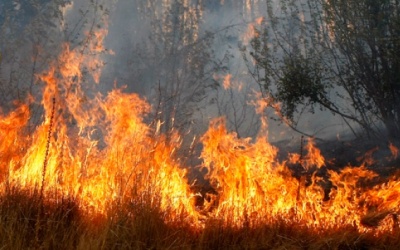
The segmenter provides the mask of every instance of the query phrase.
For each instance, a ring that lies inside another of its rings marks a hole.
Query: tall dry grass
[[[287,218],[277,218],[268,224],[258,224],[254,221],[238,226],[224,222],[217,218],[209,218],[205,219],[203,228],[196,228],[188,224],[183,217],[167,223],[165,221],[168,216],[168,211],[161,211],[156,198],[144,195],[140,198],[121,204],[115,204],[108,212],[107,216],[95,216],[84,212],[78,209],[79,201],[66,197],[52,197],[40,198],[40,192],[30,192],[15,188],[5,193],[0,199],[0,249],[400,249],[400,234],[398,230],[381,235],[376,235],[372,232],[368,233],[360,233],[353,227],[338,227],[334,229],[315,229],[307,228],[301,224]]]

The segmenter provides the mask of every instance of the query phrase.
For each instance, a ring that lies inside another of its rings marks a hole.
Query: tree
[[[224,117],[226,121],[226,125],[229,131],[235,131],[237,138],[255,138],[260,130],[261,124],[259,117],[254,106],[254,90],[253,86],[243,84],[240,76],[228,74],[222,79],[215,79],[220,87],[215,90],[215,96],[211,99],[211,103],[216,105],[218,117]]]
[[[194,129],[194,123],[200,118],[202,106],[205,106],[205,101],[208,92],[213,86],[212,78],[215,68],[212,62],[214,55],[212,48],[213,34],[201,29],[202,19],[202,3],[196,3],[189,1],[161,1],[150,0],[146,1],[138,1],[134,4],[137,12],[136,21],[141,21],[141,26],[144,30],[140,31],[143,39],[139,41],[128,40],[130,48],[128,63],[129,70],[123,70],[131,74],[125,78],[134,79],[128,86],[150,98],[154,108],[152,120],[160,122],[160,131],[169,137],[171,132],[178,132],[185,135]]]
[[[3,108],[9,108],[9,104],[13,100],[18,100],[23,101],[28,93],[32,94],[32,89],[35,81],[34,76],[38,69],[45,62],[39,60],[50,57],[51,53],[46,54],[45,52],[52,50],[57,46],[54,40],[55,34],[59,32],[58,25],[62,17],[62,12],[61,8],[68,4],[69,0],[59,0],[55,1],[41,0],[24,0],[22,1],[6,1],[0,4],[0,51],[1,55],[0,66],[0,103]]]
[[[275,7],[274,1],[269,0],[266,21],[259,27],[248,52],[255,64],[251,71],[266,97],[270,98],[273,104],[280,103],[279,111],[291,127],[296,128],[296,121],[306,107],[312,110],[318,105],[323,109],[340,116],[357,135],[354,123],[371,136],[378,136],[385,132],[389,137],[400,139],[400,8],[398,0],[308,0],[302,1],[280,0]],[[282,15],[275,15],[274,9],[279,9]]]
[[[61,65],[65,62],[58,61],[58,57],[68,44],[70,49],[77,51],[82,55],[89,54],[94,57],[105,52],[97,50],[94,54],[88,47],[91,41],[100,39],[94,34],[104,25],[108,11],[99,0],[92,0],[82,4],[72,20],[65,20],[66,8],[74,8],[70,0],[24,0],[22,1],[11,1],[4,3],[0,3],[0,89],[0,113],[7,113],[15,109],[15,102],[28,104],[29,122],[27,129],[28,135],[44,119],[44,110],[40,101],[43,96],[43,82],[40,78],[41,73],[47,71],[55,63]],[[78,80],[93,81],[89,74],[97,70],[98,65],[76,65],[81,68],[84,76]],[[66,98],[59,98],[56,104],[68,105]],[[72,80],[77,84],[78,78],[76,77]]]

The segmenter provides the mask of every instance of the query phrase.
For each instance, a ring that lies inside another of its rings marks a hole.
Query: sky
[[[204,37],[206,31],[215,34],[212,43],[212,48],[215,53],[213,59],[221,62],[226,54],[232,56],[226,64],[228,71],[215,73],[220,82],[227,75],[231,75],[233,83],[242,87],[234,89],[235,96],[232,101],[230,92],[220,88],[218,92],[218,97],[221,103],[219,108],[214,105],[208,105],[207,109],[201,111],[204,122],[202,126],[206,127],[210,118],[220,115],[232,117],[232,109],[219,112],[222,106],[238,99],[237,110],[247,104],[244,113],[251,113],[255,110],[250,106],[251,98],[247,95],[254,96],[254,92],[259,92],[259,87],[249,73],[238,46],[248,46],[251,38],[251,26],[255,24],[259,18],[266,15],[266,1],[246,0],[241,1],[231,0],[224,1],[202,1],[201,18],[198,22],[199,37]],[[115,4],[110,16],[109,32],[105,43],[116,53],[110,60],[107,75],[111,78],[105,82],[110,82],[112,77],[122,83],[128,83],[130,90],[138,92],[147,97],[159,80],[155,76],[158,69],[146,68],[139,74],[129,69],[133,65],[142,68],[143,59],[134,51],[134,47],[146,42],[151,28],[144,9],[138,9],[138,3],[144,1],[134,1],[118,0]],[[348,136],[348,129],[344,122],[337,117],[325,111],[321,112],[317,107],[314,114],[306,112],[299,122],[300,130],[320,138]],[[271,141],[290,140],[298,138],[300,135],[282,124],[270,120],[269,128],[271,132],[269,136]],[[250,122],[244,124],[238,132],[244,137],[257,135],[255,131],[257,127],[254,123]],[[216,96],[215,91],[207,94],[210,98]],[[245,119],[251,119],[254,114],[247,114]],[[268,116],[273,116],[274,112],[268,111]],[[159,8],[162,1],[156,1]],[[234,130],[233,125],[230,129]]]
[[[250,0],[217,0],[185,0],[179,1],[182,5],[180,10],[182,34],[177,34],[169,31],[168,20],[175,18],[167,15],[169,9],[176,8],[171,0],[128,0],[96,1],[74,0],[60,9],[64,19],[57,25],[62,34],[59,38],[50,32],[51,39],[58,43],[66,40],[73,46],[78,46],[89,26],[108,31],[104,39],[104,46],[107,52],[102,55],[104,63],[99,88],[104,93],[116,86],[126,85],[126,91],[138,93],[154,105],[158,102],[157,95],[160,86],[166,96],[174,94],[170,91],[182,93],[182,99],[178,111],[183,115],[191,108],[194,124],[190,130],[202,133],[207,129],[209,120],[218,116],[226,116],[229,128],[242,137],[256,136],[260,126],[253,106],[259,87],[250,74],[239,48],[248,45],[252,34],[252,26],[266,14],[266,1]],[[343,122],[330,114],[316,110],[315,114],[305,113],[299,123],[300,129],[307,133],[323,138],[345,135],[349,132]],[[0,8],[13,12],[17,29],[25,33],[39,17],[48,15],[43,13],[50,1],[40,0],[38,10],[29,5],[29,0],[10,1],[0,3]],[[301,136],[280,123],[270,120],[269,135],[271,141],[294,140]],[[209,86],[216,82],[220,83],[218,88],[206,88],[201,92],[202,98],[194,104],[190,102],[196,97],[194,86]],[[189,67],[189,63],[203,66],[206,76],[196,77],[197,71]],[[3,41],[1,43],[2,55],[6,55],[10,51]],[[231,82],[230,87],[226,88],[223,83],[229,75]],[[197,46],[198,41],[208,40],[204,48]],[[48,42],[39,35],[38,41],[47,46]],[[5,23],[5,15],[0,15],[0,22]],[[219,69],[213,72],[213,67],[219,62]],[[267,111],[267,116],[274,116],[273,111]],[[206,62],[196,63],[203,58],[207,59]],[[30,49],[29,41],[23,45]]]

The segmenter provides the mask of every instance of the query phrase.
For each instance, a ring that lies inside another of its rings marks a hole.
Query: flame
[[[1,188],[5,193],[9,185],[35,191],[39,190],[46,197],[76,197],[80,202],[81,208],[91,214],[104,214],[116,204],[138,200],[146,196],[151,197],[152,204],[158,204],[163,211],[168,211],[167,219],[173,220],[178,216],[186,215],[187,222],[196,223],[197,213],[194,206],[194,197],[186,180],[186,173],[175,154],[181,140],[177,134],[167,141],[163,135],[155,135],[143,119],[150,110],[150,105],[136,94],[123,93],[123,89],[114,89],[104,96],[99,93],[93,93],[94,89],[89,83],[98,81],[98,71],[94,70],[95,75],[90,78],[82,72],[92,66],[101,64],[101,57],[72,49],[65,43],[58,58],[47,71],[37,77],[43,83],[42,102],[44,122],[37,126],[31,137],[27,137],[21,128],[26,127],[30,117],[28,105],[23,104],[7,115],[0,115],[1,145]],[[106,35],[100,32],[88,47],[92,52],[102,50],[100,39]]]
[[[65,44],[56,64],[39,76],[44,85],[42,102],[44,117],[43,123],[37,126],[31,135],[27,134],[30,116],[29,104],[19,104],[15,110],[6,115],[0,115],[1,145],[1,188],[4,193],[9,186],[16,186],[34,191],[40,189],[45,197],[59,197],[70,196],[78,199],[81,208],[91,214],[105,214],[116,205],[126,202],[134,202],[148,196],[151,203],[159,206],[165,213],[167,222],[182,218],[196,227],[202,227],[204,219],[215,218],[225,225],[246,226],[255,226],[280,220],[290,223],[298,223],[311,228],[328,228],[353,227],[362,232],[370,230],[381,232],[393,230],[399,210],[397,201],[400,194],[400,182],[394,177],[384,184],[369,185],[378,175],[366,167],[371,165],[372,154],[376,149],[367,152],[363,163],[359,166],[348,166],[339,171],[327,169],[325,159],[313,140],[309,139],[304,147],[304,154],[290,154],[288,160],[278,161],[278,149],[267,141],[267,133],[263,133],[253,140],[249,138],[238,138],[235,133],[227,131],[224,119],[220,118],[212,121],[208,130],[202,137],[203,149],[201,153],[202,165],[207,171],[206,177],[216,192],[206,194],[204,207],[195,207],[195,195],[191,190],[186,177],[187,171],[181,164],[177,152],[181,145],[181,137],[174,132],[168,139],[156,129],[152,129],[143,121],[151,109],[150,105],[136,94],[124,92],[123,88],[117,88],[104,95],[87,93],[92,88],[86,88],[80,83],[85,81],[80,67],[85,64],[85,58]],[[296,174],[290,166],[297,163],[304,171]],[[259,112],[268,107],[268,103],[260,102],[256,107]],[[264,116],[262,133],[268,128]],[[321,175],[323,169],[327,174]]]
[[[0,165],[0,179],[1,183],[8,182],[9,173],[9,169],[19,167],[19,162],[18,160],[24,152],[29,142],[29,138],[24,137],[22,132],[28,123],[30,113],[28,105],[24,104],[20,104],[16,109],[6,116],[0,113]]]
[[[248,45],[253,38],[259,36],[259,34],[256,28],[256,26],[260,26],[263,23],[264,19],[263,17],[259,17],[252,22],[248,24],[246,32],[244,33],[242,38],[243,44],[244,45]]]
[[[223,86],[225,90],[229,89],[231,86],[231,80],[232,76],[231,74],[227,74],[224,78],[223,82]]]
[[[277,149],[268,143],[265,138],[260,138],[256,143],[251,144],[249,139],[237,139],[235,133],[227,133],[224,121],[220,119],[211,123],[209,131],[204,135],[203,140],[205,148],[202,153],[202,157],[209,172],[207,177],[218,192],[218,196],[212,201],[218,204],[213,212],[214,216],[224,218],[239,225],[245,223],[245,219],[248,215],[253,218],[263,218],[263,221],[269,221],[275,216],[291,213],[292,209],[296,203],[297,183],[294,178],[290,176],[288,169],[284,166],[275,161]],[[293,183],[288,186],[285,183]]]
[[[394,160],[398,158],[399,154],[399,150],[393,143],[389,143],[389,148],[391,152],[392,156],[393,161]]]
[[[310,138],[309,138],[307,143],[305,149],[307,153],[305,156],[295,153],[290,154],[289,157],[289,162],[292,164],[300,164],[306,171],[310,171],[314,167],[318,169],[325,165],[325,159],[318,148],[315,145],[314,139]]]
[[[217,218],[222,218],[225,223],[243,227],[249,223],[272,223],[279,219],[303,224],[308,227],[319,228],[332,228],[336,229],[346,226],[356,227],[362,232],[370,230],[373,223],[381,230],[389,230],[393,227],[394,221],[386,218],[390,214],[395,214],[399,213],[397,198],[399,194],[398,188],[400,184],[394,180],[380,187],[368,188],[368,182],[377,177],[376,173],[366,168],[369,163],[369,158],[360,167],[348,166],[340,171],[327,170],[326,179],[318,175],[318,171],[325,166],[325,160],[320,151],[316,148],[313,140],[309,140],[305,148],[307,152],[302,159],[297,155],[292,155],[292,163],[299,163],[309,174],[296,177],[286,164],[277,160],[278,149],[268,143],[266,137],[260,137],[252,144],[249,139],[238,139],[235,133],[227,133],[223,119],[218,119],[210,123],[210,128],[203,138],[205,148],[201,154],[208,172],[207,177],[217,193],[207,205],[210,215]]]
[[[237,81],[233,81],[232,79],[232,75],[230,74],[225,74],[227,75],[223,76],[222,87],[223,85],[224,90],[229,90],[227,89],[235,90],[239,92],[241,92],[243,88],[243,84],[241,82]],[[218,80],[219,78],[218,76],[214,76],[214,79]]]
[[[240,227],[254,226],[281,221],[300,224],[308,228],[329,230],[351,227],[361,232],[369,231],[380,232],[390,231],[396,228],[399,210],[400,182],[396,176],[381,184],[375,184],[378,174],[368,168],[373,163],[372,156],[376,149],[367,152],[361,166],[347,166],[339,170],[329,169],[324,158],[313,139],[309,139],[301,154],[291,153],[288,160],[279,160],[277,147],[268,142],[267,119],[262,114],[271,104],[263,97],[254,106],[261,116],[262,126],[258,138],[238,138],[235,133],[227,131],[224,118],[212,120],[209,128],[201,139],[203,146],[201,154],[202,167],[207,170],[206,178],[215,192],[205,194],[203,207],[195,207],[195,196],[186,178],[187,172],[179,158],[178,152],[182,142],[179,134],[173,133],[167,138],[158,130],[162,121],[158,121],[155,130],[144,121],[151,109],[150,104],[135,93],[124,93],[124,88],[115,88],[104,95],[95,89],[100,78],[101,56],[97,55],[103,51],[102,40],[107,33],[103,31],[93,35],[96,39],[89,39],[87,49],[95,54],[71,48],[69,44],[63,44],[58,59],[44,72],[37,77],[43,87],[42,96],[37,97],[43,113],[43,122],[35,127],[30,123],[32,98],[23,103],[16,103],[16,107],[11,113],[0,112],[0,191],[5,193],[11,185],[35,192],[39,190],[44,198],[73,197],[79,201],[80,208],[91,214],[106,215],[108,211],[119,204],[141,201],[145,196],[151,204],[159,206],[164,213],[166,222],[172,222],[181,217],[198,229],[204,226],[203,222],[209,218],[220,220],[222,224]],[[224,77],[224,88],[231,87],[231,74]],[[390,143],[389,147],[394,157],[398,157],[398,149]],[[301,165],[301,172],[296,173],[290,165]],[[95,75],[83,74],[87,69]],[[278,104],[274,109],[279,110]]]

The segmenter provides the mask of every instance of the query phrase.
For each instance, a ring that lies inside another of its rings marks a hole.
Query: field
[[[116,86],[107,93],[96,92],[96,84],[89,87],[85,70],[102,63],[65,44],[58,57],[44,72],[35,76],[38,80],[38,94],[13,103],[13,108],[0,113],[0,249],[400,249],[399,205],[400,191],[400,174],[394,170],[400,166],[398,144],[388,141],[378,146],[374,141],[370,147],[361,140],[354,149],[318,143],[312,138],[302,138],[294,150],[284,146],[277,147],[268,141],[268,121],[263,112],[268,106],[264,97],[254,102],[261,123],[258,135],[253,138],[242,138],[228,129],[224,117],[212,119],[204,133],[194,136],[192,145],[184,144],[184,136],[173,129],[162,129],[165,121],[149,118],[154,109],[143,97]],[[194,165],[187,164],[191,156],[199,163]]]
[[[155,204],[149,204],[145,197],[136,203],[124,204],[108,212],[107,216],[92,217],[79,210],[75,200],[69,199],[60,199],[57,203],[42,201],[38,195],[30,195],[20,190],[12,190],[1,198],[0,209],[0,244],[3,249],[398,249],[400,245],[399,229],[376,235],[373,230],[365,233],[360,233],[356,227],[339,225],[334,228],[308,228],[287,218],[275,218],[270,223],[257,225],[244,223],[240,226],[235,226],[215,218],[206,218],[202,228],[196,228],[186,222],[184,216],[168,223],[164,221],[166,214]]]

